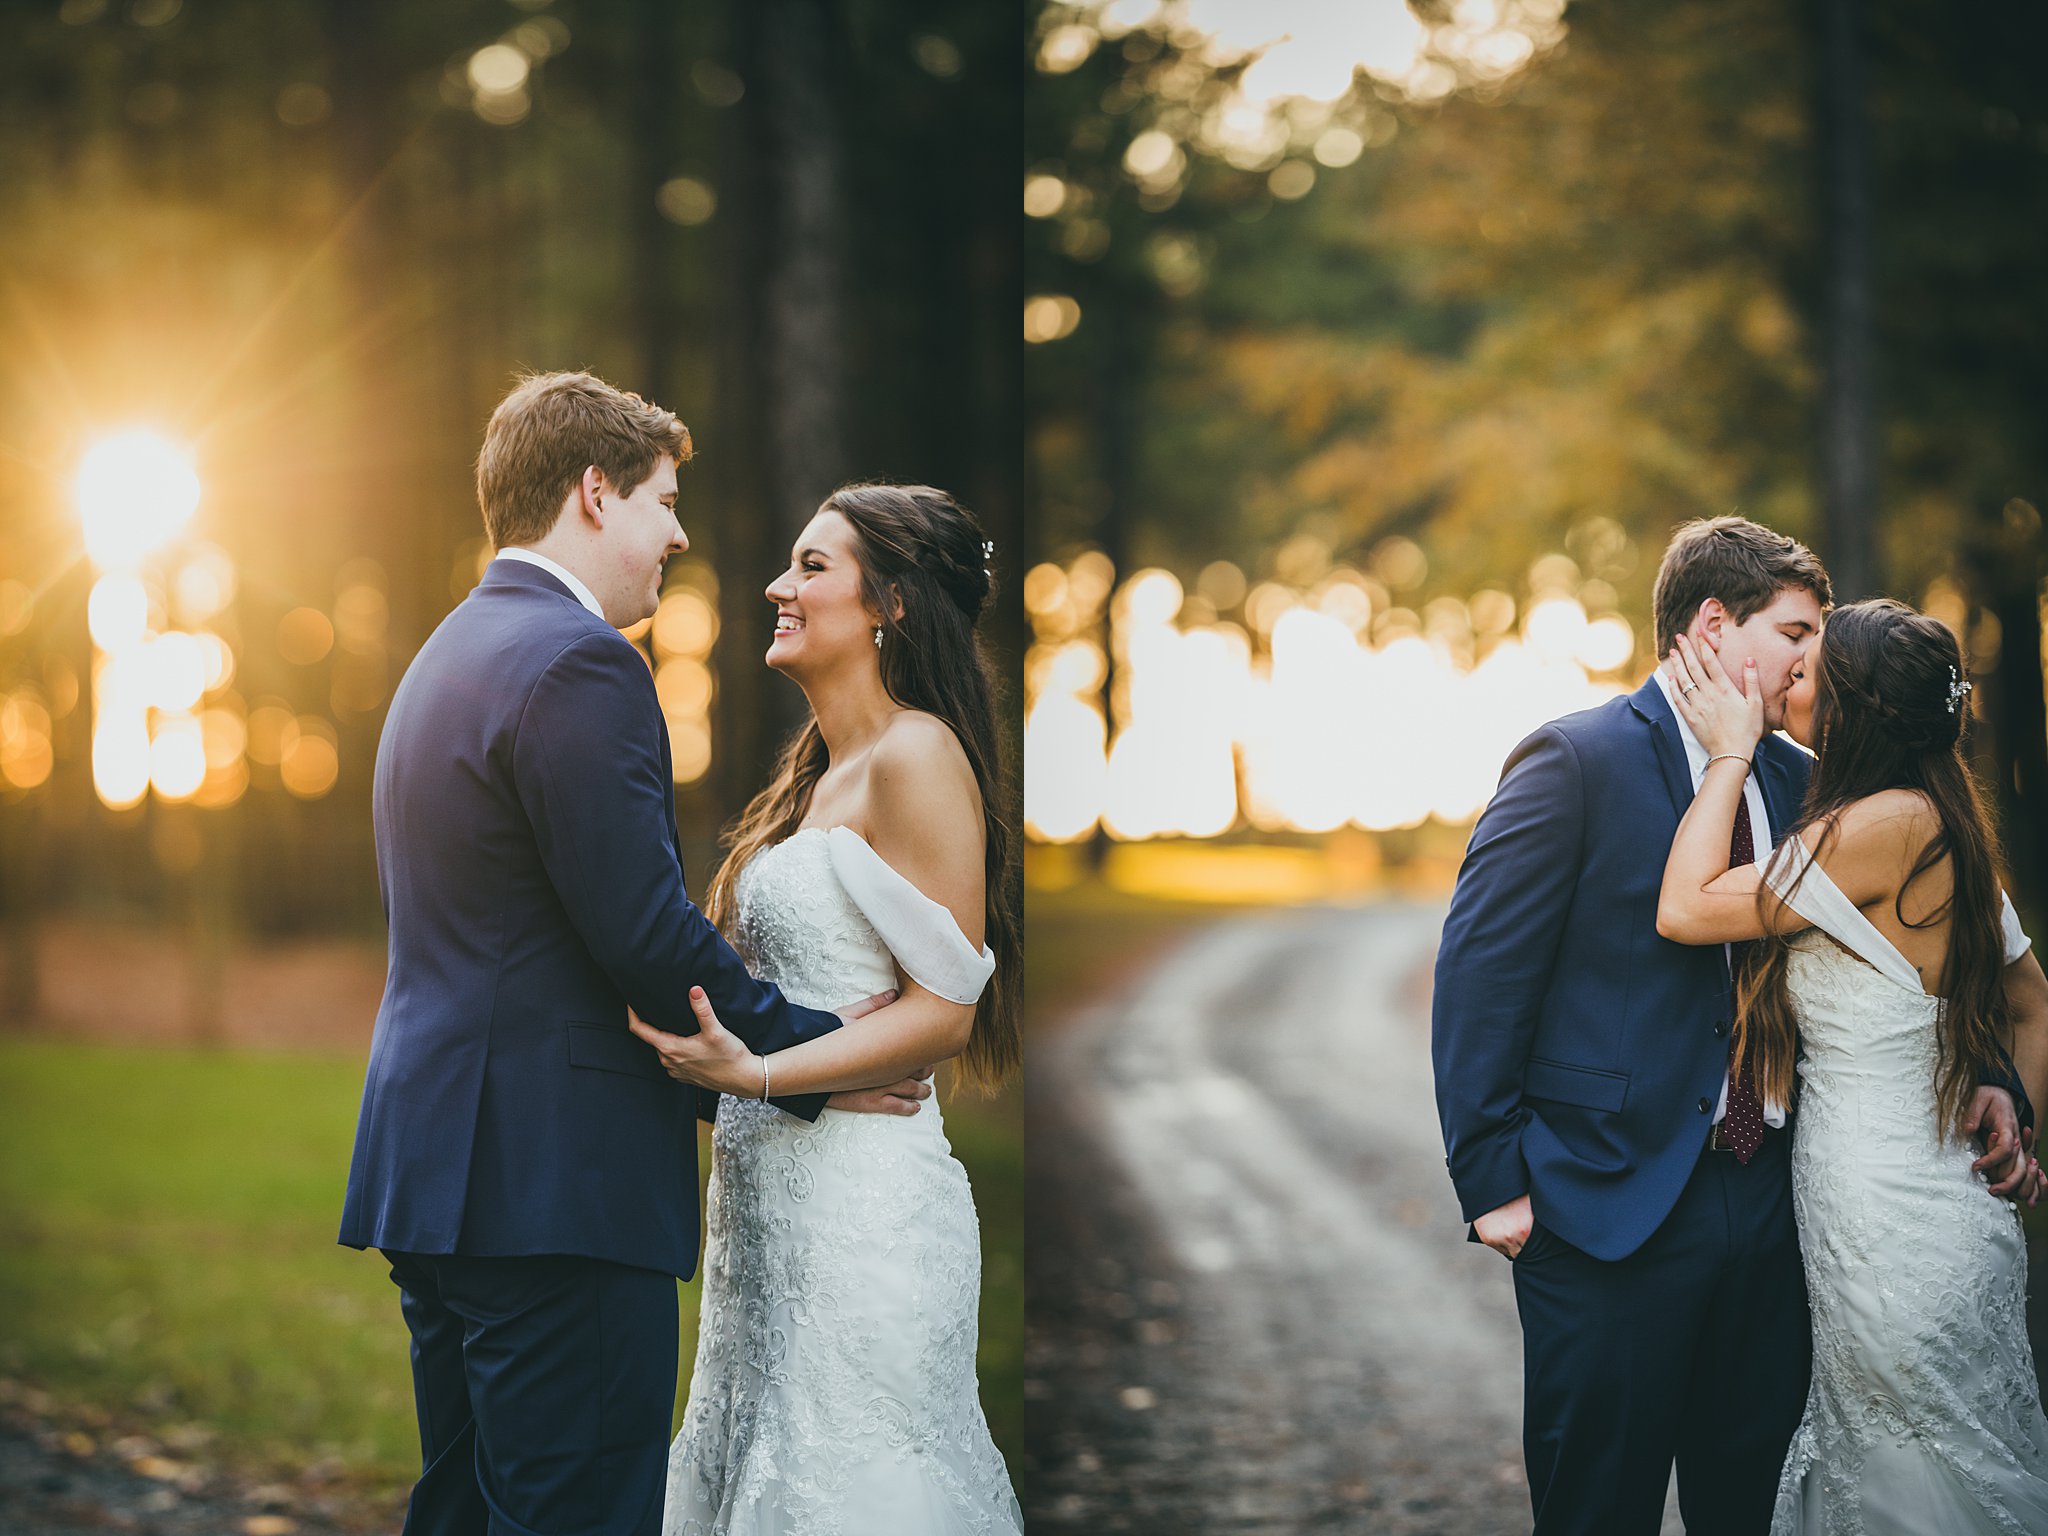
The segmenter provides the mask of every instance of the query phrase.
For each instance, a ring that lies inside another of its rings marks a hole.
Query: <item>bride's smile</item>
[[[853,530],[843,515],[829,510],[816,515],[797,538],[788,567],[765,590],[766,599],[776,607],[773,635],[764,659],[769,666],[797,679],[818,678],[877,655],[874,636],[878,621],[864,601]]]

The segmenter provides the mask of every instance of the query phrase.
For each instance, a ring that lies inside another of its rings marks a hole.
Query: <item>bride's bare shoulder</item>
[[[951,727],[938,717],[919,710],[904,710],[895,715],[883,730],[869,755],[868,780],[871,814],[884,820],[905,816],[923,821],[952,821],[965,815],[971,825],[979,824],[980,796],[974,772],[962,743]]]
[[[1886,789],[1850,802],[1838,815],[1844,831],[1872,832],[1882,829],[1902,834],[1935,828],[1939,823],[1939,816],[1931,799],[1922,791],[1903,787]]]
[[[1940,816],[1930,798],[1921,791],[1905,788],[1889,788],[1848,803],[1832,817],[1824,841],[1838,844],[1844,852],[1862,854],[1882,860],[1914,859],[1941,830]],[[1816,843],[1820,828],[1809,831],[1808,843]]]
[[[908,710],[893,719],[869,753],[865,818],[868,841],[877,853],[923,892],[949,908],[964,932],[978,944],[982,930],[984,829],[981,802],[974,773],[961,744],[944,722],[928,714]]]

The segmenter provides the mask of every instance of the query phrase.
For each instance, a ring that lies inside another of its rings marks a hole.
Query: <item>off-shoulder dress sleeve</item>
[[[1804,844],[1793,839],[1781,854],[1774,854],[1767,867],[1766,882],[1784,904],[1880,972],[1916,993],[1924,992],[1919,972],[1843,892]]]
[[[889,865],[859,834],[846,827],[834,827],[826,835],[833,872],[890,951],[902,971],[928,991],[961,1005],[975,1003],[995,970],[995,956],[985,943],[977,949],[964,935],[950,911]]]
[[[1918,972],[1840,890],[1802,844],[1793,848],[1787,859],[1772,858],[1767,883],[1786,905],[1880,970],[1918,989]],[[2001,932],[2004,963],[2010,966],[2033,947],[2007,894],[2001,889]]]
[[[2032,939],[2025,932],[2008,894],[2001,890],[2001,921],[2005,964],[2011,965],[2023,957],[2033,945]]]

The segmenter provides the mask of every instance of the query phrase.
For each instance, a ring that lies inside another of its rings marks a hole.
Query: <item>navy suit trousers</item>
[[[1802,1413],[1812,1366],[1808,1305],[1792,1205],[1789,1131],[1775,1131],[1745,1168],[1729,1152],[1703,1152],[1673,1211],[1637,1251],[1618,1262],[1596,1260],[1539,1224],[1515,1261],[1513,1275],[1525,1346],[1524,1448],[1538,1536],[1656,1536],[1674,1461],[1687,1536],[1766,1536],[1781,1467]]]
[[[660,1536],[676,1376],[679,1319],[674,1276],[602,1260],[572,1256],[488,1257],[387,1253],[412,1341],[412,1365],[424,1470],[410,1500],[403,1536]]]

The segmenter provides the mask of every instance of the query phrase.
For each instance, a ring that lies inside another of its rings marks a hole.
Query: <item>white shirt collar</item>
[[[566,585],[582,606],[601,619],[605,617],[601,606],[585,584],[563,566],[546,556],[527,548],[510,546],[499,549],[496,558],[515,560],[534,565],[554,576]]]

